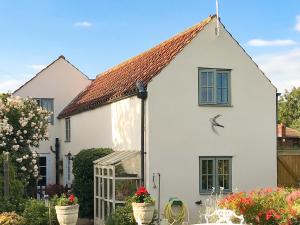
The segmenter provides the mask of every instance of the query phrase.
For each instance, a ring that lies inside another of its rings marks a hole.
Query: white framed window
[[[199,160],[199,178],[200,176],[199,183],[199,189],[200,193],[207,193],[211,192],[212,188],[214,187],[217,192],[219,192],[221,187],[223,187],[225,192],[231,192],[232,190],[232,157],[201,157],[200,155]]]
[[[73,169],[73,160],[68,157],[70,156],[66,155],[65,155],[63,159],[63,165],[64,169],[63,167],[64,182],[64,186],[68,185],[68,187],[69,185],[70,187],[73,182],[74,176],[72,171]]]
[[[199,105],[221,105],[226,106],[230,105],[231,101],[230,78],[230,70],[212,69],[201,69],[203,68],[199,69],[198,78],[199,95],[198,97],[199,101]]]
[[[65,119],[65,142],[70,142],[71,140],[71,124],[70,117],[66,118]]]
[[[39,171],[39,175],[38,186],[46,186],[50,183],[51,171],[51,155],[47,153],[39,153],[38,161]]]
[[[50,116],[48,120],[49,123],[54,124],[54,99],[50,98],[34,98],[40,107],[41,107],[47,110],[47,111],[53,113]]]

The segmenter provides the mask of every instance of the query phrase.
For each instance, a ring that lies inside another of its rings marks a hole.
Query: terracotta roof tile
[[[202,22],[158,45],[145,52],[130,59],[116,66],[97,76],[97,78],[81,93],[59,114],[59,118],[61,118],[76,114],[115,101],[137,94],[136,83],[138,81],[142,82],[145,87],[162,69],[166,67],[177,54],[206,26],[215,16],[210,16]]]

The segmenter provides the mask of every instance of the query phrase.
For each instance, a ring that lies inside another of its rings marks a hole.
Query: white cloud
[[[296,24],[294,28],[295,30],[300,32],[300,15],[297,15],[296,18]]]
[[[80,21],[75,23],[74,22],[74,26],[78,27],[82,27],[87,28],[92,26],[92,23],[87,21]]]
[[[294,41],[289,39],[285,39],[269,40],[257,39],[253,39],[247,42],[247,44],[251,46],[259,47],[272,46],[289,46],[297,44],[298,43]]]
[[[11,92],[15,91],[18,88],[22,85],[31,78],[30,77],[29,75],[12,76],[8,75],[2,75],[1,73],[0,78],[0,93]]]
[[[273,84],[277,87],[279,92],[283,92],[285,88],[289,90],[294,86],[298,87],[300,84],[300,48],[295,48],[290,51],[272,54],[259,55],[253,58],[260,67],[267,75],[271,80]]]
[[[31,69],[37,70],[41,70],[45,68],[46,66],[47,65],[39,64],[35,64],[31,65],[26,66]]]

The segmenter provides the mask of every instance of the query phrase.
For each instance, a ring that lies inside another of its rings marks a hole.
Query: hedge
[[[80,206],[79,215],[82,218],[93,218],[94,209],[93,208],[94,187],[93,186],[93,161],[105,156],[113,152],[111,148],[94,148],[90,149],[85,149],[80,151],[75,157],[73,162],[74,186],[74,194],[78,197]]]

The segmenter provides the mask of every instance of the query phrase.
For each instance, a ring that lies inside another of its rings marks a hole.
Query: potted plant
[[[55,208],[58,220],[60,225],[76,225],[76,221],[77,223],[79,209],[78,200],[75,196],[71,194],[70,196],[64,195],[63,195],[56,200],[56,204]]]
[[[140,224],[150,224],[153,218],[155,208],[155,204],[154,200],[150,195],[145,187],[140,187],[134,195],[132,200],[132,204],[134,217],[137,223]]]

